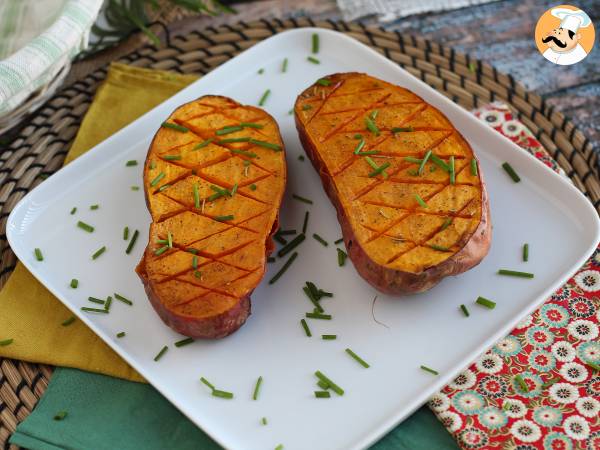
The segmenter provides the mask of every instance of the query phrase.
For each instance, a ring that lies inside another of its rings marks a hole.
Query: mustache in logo
[[[543,44],[544,43],[547,43],[551,41],[553,41],[557,46],[561,48],[564,48],[568,45],[557,38],[554,36],[549,36],[547,37],[542,39]]]

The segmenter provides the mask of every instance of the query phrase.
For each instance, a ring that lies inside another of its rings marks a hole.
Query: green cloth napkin
[[[65,368],[57,368],[52,377],[46,392],[30,416],[18,426],[9,442],[34,450],[82,449],[107,450],[162,450],[166,449],[187,450],[217,450],[222,448],[184,416],[150,385],[121,380],[103,375]],[[456,444],[451,436],[428,408],[424,406],[373,446],[372,450],[436,450],[457,449]],[[67,411],[66,417],[59,421],[54,420],[55,415],[62,411]]]

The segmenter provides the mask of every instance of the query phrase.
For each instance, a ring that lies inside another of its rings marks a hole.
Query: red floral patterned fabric
[[[569,450],[573,449],[600,450],[600,343],[599,334],[600,312],[600,247],[578,273],[548,299],[543,306],[519,323],[510,335],[501,340],[429,401],[429,406],[463,449]],[[476,116],[505,135],[559,173],[563,172],[524,125],[515,119],[506,105],[494,103],[474,111]]]

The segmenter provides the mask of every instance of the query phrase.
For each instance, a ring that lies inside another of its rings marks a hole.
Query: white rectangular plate
[[[409,415],[471,361],[509,331],[580,267],[598,243],[598,215],[586,199],[569,183],[485,124],[371,49],[337,32],[302,28],[277,35],[258,44],[186,88],[58,172],[25,197],[8,218],[8,240],[20,260],[56,296],[195,423],[225,447],[233,449],[271,449],[281,442],[287,450],[365,448]],[[488,186],[494,230],[491,251],[481,264],[465,274],[445,280],[428,293],[402,298],[379,296],[374,314],[390,328],[375,323],[371,310],[375,291],[359,277],[350,262],[340,269],[333,242],[341,236],[335,213],[310,162],[297,160],[302,153],[290,111],[297,95],[322,75],[359,70],[410,89],[444,112],[471,144],[481,160]],[[268,87],[272,91],[265,107],[279,122],[286,145],[289,170],[288,187],[282,210],[282,227],[300,229],[306,208],[311,210],[308,238],[299,249],[299,257],[289,271],[273,286],[267,283],[284,261],[269,265],[269,271],[252,298],[253,314],[241,329],[225,340],[200,342],[178,349],[171,344],[182,338],[165,326],[151,308],[134,268],[145,246],[150,219],[141,191],[130,191],[130,185],[142,185],[141,172],[149,142],[162,122],[177,106],[206,94],[220,94],[254,105]],[[313,336],[307,339],[298,322],[311,307],[300,288],[307,279],[336,295],[324,301],[333,321],[310,320]],[[88,296],[105,297],[116,291],[136,301],[132,308],[116,301],[109,315],[91,315],[80,312]],[[318,368],[344,388],[346,395],[321,401],[313,396]],[[199,381],[201,375],[235,394],[235,400],[215,399]],[[124,226],[142,231],[134,252],[127,256],[121,235]],[[312,32],[320,33],[320,66],[307,62]],[[535,272],[533,280],[497,276],[496,271],[502,267]],[[499,166],[508,160],[522,177],[522,183],[513,183]],[[373,366],[365,370],[343,352],[349,346]],[[472,304],[479,294],[498,302],[493,311]],[[251,401],[252,386],[259,375],[265,377],[259,401]],[[97,230],[90,235],[75,227],[78,219],[94,225]],[[312,207],[291,199],[292,192],[315,200]],[[521,245],[530,243],[530,262],[521,262]],[[158,363],[152,359],[166,343],[171,349]],[[331,243],[326,248],[309,236],[315,231]],[[93,252],[105,244],[108,251],[95,261],[90,260]],[[42,248],[46,260],[37,263],[32,252],[35,247]],[[471,317],[465,318],[457,308],[462,302],[470,306]],[[423,363],[440,371],[437,377],[418,369]],[[336,341],[321,341],[322,333],[339,335]],[[71,277],[80,279],[79,289],[68,288]],[[284,56],[290,60],[286,74],[280,68]],[[137,167],[124,167],[131,158],[141,162]],[[90,212],[89,205],[99,203],[101,209]],[[124,339],[114,337],[120,331],[128,332]],[[262,416],[269,418],[267,427],[260,424]],[[77,205],[77,215],[68,214]]]

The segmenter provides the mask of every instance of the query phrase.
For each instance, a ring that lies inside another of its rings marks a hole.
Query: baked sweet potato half
[[[442,113],[408,90],[364,74],[356,73],[341,73],[321,79],[300,94],[294,108],[296,125],[303,147],[322,180],[323,185],[337,212],[348,254],[359,274],[379,291],[390,294],[413,293],[428,290],[446,276],[460,274],[478,264],[488,252],[491,240],[491,226],[487,193],[477,158],[467,142]]]
[[[148,151],[143,176],[146,202],[152,218],[147,248],[136,270],[142,280],[150,302],[164,322],[179,333],[195,338],[221,338],[237,330],[250,315],[250,295],[265,274],[266,257],[275,249],[271,237],[278,227],[278,214],[286,180],[285,153],[278,126],[271,116],[259,108],[242,105],[226,97],[204,96],[175,110],[157,132]]]

